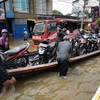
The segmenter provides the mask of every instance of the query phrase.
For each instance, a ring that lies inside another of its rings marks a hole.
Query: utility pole
[[[100,16],[100,0],[99,1],[99,18]]]
[[[83,0],[84,2],[82,14],[81,25],[81,29],[83,29],[83,25],[84,19],[84,14],[86,3],[88,0]]]

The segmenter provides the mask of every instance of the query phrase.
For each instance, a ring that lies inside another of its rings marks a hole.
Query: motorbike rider
[[[99,28],[97,23],[95,19],[93,19],[91,25],[91,31],[92,31],[96,32],[94,33],[98,35],[99,31]]]
[[[7,51],[8,49],[9,51],[9,46],[8,35],[7,37],[8,33],[7,29],[2,29],[1,33],[2,35],[2,37],[0,37],[0,50],[3,52]]]
[[[3,54],[1,52],[0,54],[0,92],[4,93],[8,91],[11,85],[12,84],[16,83],[16,79],[9,74],[6,69],[2,62],[3,62],[3,61],[5,58]]]
[[[66,21],[62,20],[61,20],[58,25],[57,28],[57,44],[62,41],[63,41],[63,37],[67,34],[66,32],[67,30],[65,26],[66,25]]]
[[[84,29],[80,28],[79,31],[80,33],[77,34],[77,37],[78,39],[83,37],[84,33]]]

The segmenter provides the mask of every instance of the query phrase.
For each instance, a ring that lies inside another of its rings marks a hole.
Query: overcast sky
[[[64,14],[64,15],[68,13],[71,13],[72,11],[72,0],[53,0],[53,10],[57,10]]]
[[[72,1],[76,1],[74,0],[53,0],[53,10],[57,10],[64,14],[65,15],[69,13],[72,13]],[[89,4],[87,5],[92,6],[98,6],[98,1],[96,0],[89,0]],[[82,1],[84,0],[79,0]]]

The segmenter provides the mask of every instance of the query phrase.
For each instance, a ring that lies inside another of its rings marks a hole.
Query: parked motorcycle
[[[17,47],[14,47],[14,48],[7,51],[3,53],[5,60],[4,59],[3,63],[7,70],[8,69],[12,69],[20,67],[26,67],[29,62],[28,56],[24,53],[27,52],[29,55],[28,49],[30,46],[30,44],[28,43],[25,44],[21,45]]]
[[[48,45],[49,41],[49,40],[45,41],[44,41],[40,43],[38,48],[38,52],[35,56],[32,61],[31,60],[32,65],[36,65],[41,64],[49,63],[54,61],[56,57],[56,48],[57,50],[56,42],[53,42],[49,44]]]
[[[78,45],[78,41],[74,36],[70,36],[70,42],[72,45],[72,53],[71,51],[72,57],[77,56],[78,56],[78,49],[77,51]]]
[[[90,35],[89,34],[85,34],[82,36],[83,37],[79,39],[78,47],[78,51],[79,55],[83,55],[89,53],[91,48],[90,41]]]
[[[96,34],[92,34],[91,43],[91,51],[93,51],[98,50],[100,42],[100,40]]]

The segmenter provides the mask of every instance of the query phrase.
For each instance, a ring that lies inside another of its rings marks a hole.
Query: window
[[[45,26],[45,22],[39,22],[41,23],[36,23],[33,30],[33,33],[40,35],[42,35],[44,32]]]
[[[36,2],[36,13],[39,14],[46,14],[46,0],[38,0],[34,1]]]
[[[49,31],[52,32],[54,31],[57,30],[57,22],[49,22],[48,24],[49,28],[50,26]]]
[[[25,12],[29,12],[29,8],[28,3],[29,5],[28,0],[13,0],[14,2],[14,11]]]

